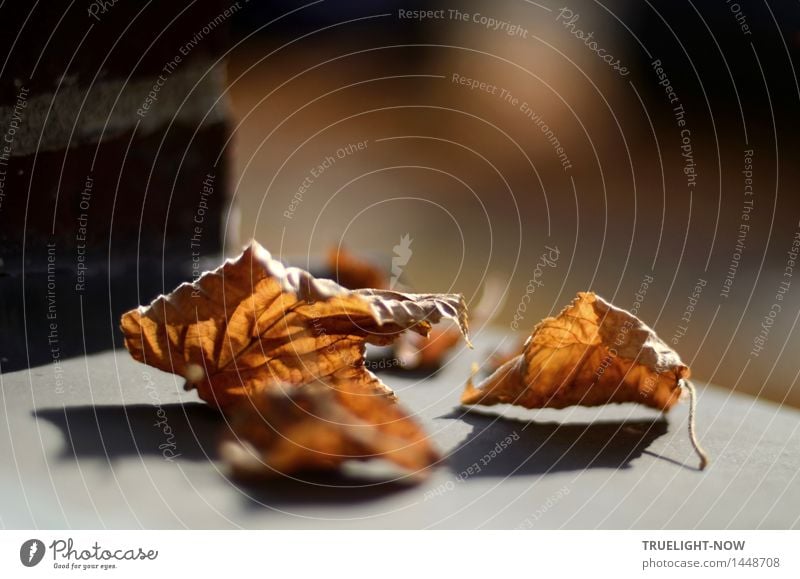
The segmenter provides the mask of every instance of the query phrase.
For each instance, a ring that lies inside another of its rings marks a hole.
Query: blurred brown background
[[[798,406],[797,325],[800,283],[784,273],[800,220],[796,149],[798,9],[783,3],[716,3],[666,2],[637,3],[572,1],[564,13],[560,4],[516,2],[466,2],[450,5],[377,2],[362,5],[322,2],[260,27],[297,5],[281,2],[236,28],[237,42],[229,62],[228,82],[236,123],[232,174],[235,203],[228,253],[253,236],[283,258],[303,262],[338,244],[371,255],[389,269],[394,246],[408,233],[413,253],[400,280],[426,291],[459,291],[476,301],[487,274],[499,275],[509,290],[493,324],[507,332],[530,279],[539,280],[517,335],[524,336],[541,317],[558,311],[577,291],[591,289],[629,309],[647,279],[640,315],[691,364],[695,378]],[[535,268],[546,246],[559,248],[556,267]],[[745,150],[752,150],[752,195],[745,195]],[[628,70],[624,76],[593,51],[604,50]],[[685,136],[690,144],[695,184],[686,176]],[[418,20],[401,16],[414,9],[439,10]],[[674,106],[683,105],[686,126],[678,126]],[[783,281],[791,282],[782,302],[775,299]],[[342,153],[341,149],[362,141],[363,150]],[[656,59],[668,79],[660,86]],[[314,175],[327,156],[336,160]]]

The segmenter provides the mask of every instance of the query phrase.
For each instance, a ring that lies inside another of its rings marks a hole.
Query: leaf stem
[[[691,382],[685,379],[681,379],[681,385],[687,389],[690,395],[689,421],[688,425],[688,429],[691,443],[700,460],[699,470],[704,470],[709,462],[708,456],[697,440],[695,423],[696,411],[696,402],[697,396],[695,387]]]

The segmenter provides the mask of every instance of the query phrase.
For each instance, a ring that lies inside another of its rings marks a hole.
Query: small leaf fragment
[[[387,275],[373,263],[340,246],[329,248],[327,256],[327,264],[335,280],[342,286],[349,289],[362,289],[366,288],[389,289],[389,281]]]

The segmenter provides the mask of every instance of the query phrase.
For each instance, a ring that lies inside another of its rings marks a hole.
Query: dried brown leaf
[[[121,323],[127,349],[136,360],[187,377],[187,388],[196,387],[202,400],[223,409],[240,399],[279,384],[302,385],[324,377],[337,383],[345,379],[370,386],[373,391],[391,396],[391,390],[363,366],[366,343],[388,345],[407,329],[426,336],[432,325],[445,318],[455,320],[466,337],[468,331],[466,308],[462,296],[454,294],[406,294],[384,290],[369,289],[350,291],[330,280],[316,279],[304,270],[284,266],[255,241],[240,256],[203,275],[193,284],[184,283],[169,295],[159,296],[149,305],[124,313]]]
[[[420,426],[397,405],[359,384],[345,380],[333,383],[315,383],[285,388],[278,386],[258,392],[252,399],[236,405],[230,411],[230,430],[221,447],[221,454],[232,468],[234,475],[242,477],[267,477],[307,470],[333,469],[350,460],[382,459],[401,467],[419,478],[427,474],[427,469],[439,459]]]
[[[591,292],[583,292],[557,316],[545,319],[535,327],[521,354],[507,361],[475,388],[469,380],[461,399],[462,404],[491,405],[501,403],[515,404],[530,408],[563,408],[574,405],[593,406],[611,403],[636,402],[664,411],[668,410],[679,400],[682,385],[690,386],[688,380],[690,371],[677,354],[670,348],[643,322],[627,311],[617,308]],[[690,430],[694,440],[693,400]],[[696,445],[704,467],[707,460]]]

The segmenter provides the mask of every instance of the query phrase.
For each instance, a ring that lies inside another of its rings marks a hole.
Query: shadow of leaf
[[[220,413],[203,403],[172,403],[159,406],[143,404],[98,406],[84,406],[42,409],[33,412],[34,417],[50,422],[61,430],[65,445],[59,458],[65,459],[106,457],[110,460],[138,456],[157,456],[165,459],[203,461],[217,459],[217,439],[224,420]]]
[[[184,403],[186,404],[89,406],[41,409],[33,412],[34,416],[55,425],[62,433],[64,445],[59,457],[62,461],[89,458],[105,458],[115,460],[137,457],[172,457],[171,461],[202,461],[217,460],[219,436],[226,424],[222,414],[203,403]],[[256,509],[283,504],[352,503],[374,500],[411,487],[401,482],[383,482],[349,475],[342,472],[311,472],[259,481],[230,481],[238,485],[245,497],[247,507]]]
[[[501,417],[495,414],[483,413],[474,409],[467,412],[456,411],[440,418],[459,419],[473,426],[473,432],[447,457],[450,468],[459,476],[467,477],[478,476],[504,477],[518,475],[543,474],[599,468],[619,469],[630,467],[630,462],[640,457],[652,442],[667,432],[669,423],[662,417],[646,420],[600,421],[588,423],[564,423],[527,421]]]

